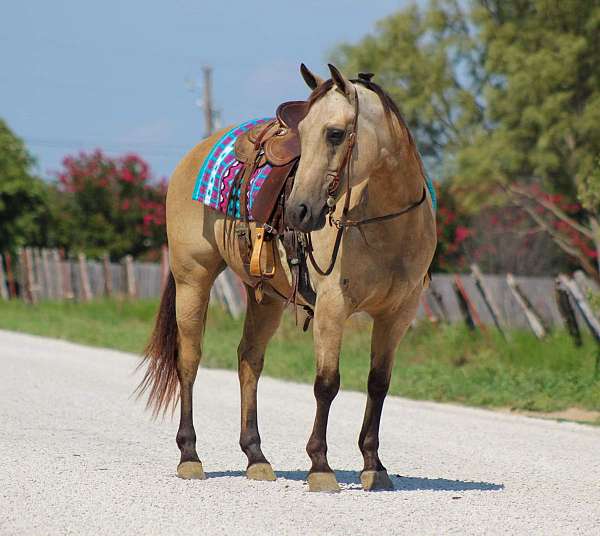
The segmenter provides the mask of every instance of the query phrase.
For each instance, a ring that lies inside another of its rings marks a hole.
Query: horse
[[[341,490],[328,460],[326,432],[330,407],[340,387],[339,360],[345,321],[356,312],[367,313],[373,322],[366,406],[358,443],[364,462],[360,478],[364,490],[393,490],[393,485],[378,455],[380,421],[397,347],[417,313],[421,294],[428,282],[428,272],[436,246],[436,226],[432,192],[425,188],[427,178],[413,138],[396,104],[380,86],[370,81],[370,74],[353,81],[329,64],[331,78],[324,80],[302,65],[301,74],[311,91],[306,115],[298,125],[301,156],[285,207],[288,225],[310,236],[312,244],[310,277],[316,293],[313,333],[316,368],[314,387],[316,410],[313,429],[305,449],[312,463],[307,476],[309,491],[334,492]],[[166,214],[170,269],[153,332],[143,358],[147,368],[139,392],[149,391],[148,404],[156,414],[180,404],[180,421],[176,439],[181,455],[176,475],[187,480],[206,478],[196,447],[196,435],[193,422],[193,387],[199,366],[211,288],[218,274],[227,266],[243,280],[247,293],[247,307],[242,337],[237,351],[241,402],[241,427],[239,444],[248,461],[246,476],[250,479],[272,481],[277,477],[262,451],[257,418],[257,386],[262,371],[266,347],[278,327],[287,303],[275,294],[266,293],[258,300],[237,248],[227,242],[227,215],[192,201],[192,192],[200,166],[227,128],[222,130],[197,144],[178,164],[167,187]],[[286,272],[280,269],[270,285],[275,288]],[[341,180],[332,189],[332,181],[337,175]],[[330,262],[329,271],[319,268]]]

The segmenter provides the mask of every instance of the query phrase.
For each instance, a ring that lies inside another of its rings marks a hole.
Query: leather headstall
[[[347,136],[346,146],[338,167],[335,172],[328,172],[326,178],[329,182],[327,200],[329,224],[338,228],[329,264],[326,269],[321,268],[314,257],[312,241],[310,232],[305,234],[307,246],[307,253],[311,263],[317,273],[323,276],[331,275],[336,262],[344,230],[349,227],[360,227],[364,225],[391,220],[409,212],[421,205],[427,197],[427,189],[424,184],[421,199],[395,212],[389,214],[367,218],[360,220],[349,220],[347,216],[349,207],[352,189],[350,185],[352,157],[357,138],[359,111],[359,104],[358,91],[354,85],[354,116],[351,128]],[[340,218],[336,219],[332,216],[336,208],[336,199],[339,194],[339,187],[341,182],[340,175],[345,172],[346,186],[346,191],[344,204]]]

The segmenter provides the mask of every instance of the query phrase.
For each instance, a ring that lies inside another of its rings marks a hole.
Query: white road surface
[[[60,341],[0,331],[0,535],[111,534],[127,535],[182,534],[277,534],[326,535],[375,534],[541,534],[545,535],[600,534],[600,428],[554,422],[460,407],[388,398],[382,424],[381,456],[392,477],[397,491],[369,493],[361,490],[357,479],[362,460],[356,444],[365,398],[363,394],[342,391],[333,404],[329,432],[329,457],[344,490],[338,495],[308,493],[305,480],[308,461],[304,448],[312,423],[314,404],[311,387],[264,378],[259,389],[259,412],[264,449],[279,477],[275,483],[247,481],[244,475],[245,459],[238,446],[239,394],[235,372],[201,369],[195,393],[196,426],[199,451],[209,478],[204,481],[183,481],[174,476],[179,454],[175,444],[176,420],[151,421],[142,404],[129,397],[140,376],[132,372],[138,360],[134,355],[85,347]]]

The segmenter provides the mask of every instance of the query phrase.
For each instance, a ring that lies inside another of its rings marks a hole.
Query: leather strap
[[[341,173],[345,168],[345,173],[347,186],[346,191],[346,196],[342,212],[341,221],[345,221],[349,208],[351,194],[350,179],[350,171],[353,151],[356,141],[359,111],[359,101],[357,89],[354,86],[354,116],[351,130],[349,134],[344,154],[335,173],[326,175],[330,178],[327,203],[329,207],[330,224],[332,222],[331,215],[335,209],[335,198],[339,190],[340,178]],[[319,266],[314,257],[311,237],[311,233],[307,233],[306,237],[308,254],[312,265],[319,274],[323,276],[330,275],[333,270],[338,254],[343,232],[343,226],[338,225],[338,229],[330,261],[327,268],[323,269]]]

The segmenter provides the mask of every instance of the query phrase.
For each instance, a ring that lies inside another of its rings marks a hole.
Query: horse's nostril
[[[299,221],[302,222],[304,221],[308,213],[308,207],[304,204],[300,204],[298,208],[298,213]]]

